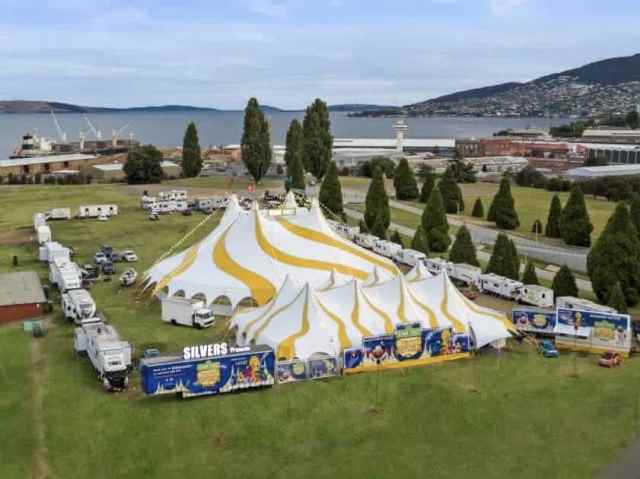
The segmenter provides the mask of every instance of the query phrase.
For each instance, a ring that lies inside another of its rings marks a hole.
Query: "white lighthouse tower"
[[[400,119],[393,125],[393,129],[396,134],[396,152],[402,155],[404,146],[404,140],[405,134],[408,130],[408,125],[405,124],[404,120]]]

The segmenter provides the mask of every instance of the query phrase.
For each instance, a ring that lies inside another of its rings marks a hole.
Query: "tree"
[[[507,276],[512,268],[511,253],[511,246],[508,237],[503,233],[499,233],[495,242],[492,254],[486,269],[486,273],[491,273],[502,276]]]
[[[242,159],[249,173],[257,184],[263,178],[267,171],[271,162],[272,154],[270,139],[269,125],[263,113],[260,109],[257,99],[251,97],[245,109],[243,133],[241,143]]]
[[[541,234],[543,231],[543,227],[541,221],[538,219],[536,219],[533,224],[532,227],[532,233],[539,234]]]
[[[388,157],[380,156],[375,156],[368,161],[362,162],[360,169],[360,175],[366,177],[372,178],[376,168],[380,167],[387,178],[391,179],[394,178],[396,166],[394,162]]]
[[[510,251],[509,252],[509,262],[507,274],[505,276],[514,280],[518,280],[520,276],[520,261],[517,249],[513,240],[510,239],[509,242]]]
[[[416,174],[416,177],[420,179],[422,181],[424,181],[426,177],[432,174],[433,174],[433,168],[427,164],[425,163],[421,163]]]
[[[498,192],[495,195],[486,218],[490,221],[494,221],[499,228],[509,230],[515,229],[520,225],[518,216],[514,206],[514,201],[511,192],[509,179],[505,176],[501,180]]]
[[[321,180],[328,168],[332,158],[332,152],[333,138],[330,131],[330,120],[329,111],[326,103],[317,98],[306,110],[303,122],[303,145],[304,155],[303,160],[306,171],[311,173],[319,180]]]
[[[442,194],[437,186],[432,192],[422,215],[421,223],[428,245],[428,250],[436,252],[443,252],[447,251],[451,241],[448,234],[449,227],[444,208]]]
[[[461,157],[451,162],[448,168],[451,168],[452,173],[457,183],[475,183],[477,180],[475,171],[472,164],[463,162]]]
[[[423,182],[419,201],[422,203],[427,203],[430,195],[435,186],[436,182],[436,177],[431,168],[430,167],[428,171],[423,178]]]
[[[286,149],[284,157],[284,160],[287,166],[291,165],[293,159],[296,158],[302,162],[302,166],[305,164],[302,161],[303,155],[303,133],[302,126],[298,120],[295,119],[291,121],[286,137]]]
[[[192,121],[187,127],[183,140],[182,161],[182,169],[184,176],[189,178],[198,176],[202,168],[203,164],[201,153],[201,149],[199,144],[198,133],[195,125]]]
[[[614,308],[617,312],[623,314],[627,314],[628,311],[625,298],[620,282],[616,282],[615,286],[613,287],[607,303],[607,306]]]
[[[587,167],[594,166],[604,166],[608,165],[608,162],[606,156],[602,155],[593,155],[589,153],[583,164],[583,166]]]
[[[472,217],[479,218],[483,218],[484,216],[484,209],[483,204],[481,198],[478,197],[475,202],[474,205],[472,212]]]
[[[587,256],[587,270],[592,283],[593,289],[600,302],[608,301],[616,283],[620,283],[627,305],[634,306],[640,300],[640,242],[636,230],[631,221],[629,213],[625,203],[619,202],[604,230]]]
[[[450,166],[446,170],[444,175],[438,183],[438,188],[442,196],[446,212],[450,214],[457,214],[464,211],[464,202],[460,188],[456,182],[455,175],[452,167]]]
[[[384,219],[382,215],[377,215],[372,228],[371,229],[371,234],[377,237],[382,240],[387,240],[387,227],[385,227]]]
[[[637,193],[632,195],[630,203],[630,217],[631,221],[634,225],[638,234],[639,239],[640,237],[640,194]]]
[[[528,261],[525,268],[522,278],[522,283],[529,285],[539,285],[539,281],[537,275],[534,263],[532,261]]]
[[[583,194],[579,186],[577,185],[572,188],[568,201],[562,212],[560,223],[560,230],[562,238],[568,245],[580,246],[587,247],[591,245],[591,234],[593,227],[590,221]]]
[[[418,198],[419,194],[417,183],[413,172],[408,163],[407,158],[402,158],[399,163],[396,169],[393,181],[396,192],[396,198],[399,200],[413,200]]]
[[[560,223],[561,225],[562,208],[559,196],[558,195],[554,195],[551,202],[546,225],[545,230],[545,236],[551,238],[560,238],[561,236]]]
[[[543,188],[546,184],[546,179],[543,174],[534,167],[530,165],[528,165],[518,172],[515,176],[515,181],[518,186],[532,187],[539,188]]]
[[[304,172],[302,163],[302,159],[297,154],[290,159],[290,162],[287,166],[287,172],[286,189],[296,189],[305,190],[305,185]],[[322,188],[320,194],[320,201],[322,204]],[[342,201],[340,194],[340,205]]]
[[[574,276],[571,270],[565,265],[556,273],[552,283],[552,288],[555,298],[565,296],[578,297],[578,290]]]
[[[426,236],[422,227],[422,225],[418,225],[411,243],[411,249],[421,252],[428,256],[429,251],[428,242]]]
[[[365,199],[365,206],[364,219],[368,229],[372,231],[375,223],[378,216],[381,215],[382,219],[382,225],[386,231],[390,223],[390,211],[388,201],[388,197],[385,188],[383,174],[381,168],[376,168]]]
[[[370,231],[365,222],[362,218],[359,222],[359,232],[363,234],[369,234]]]
[[[462,225],[458,230],[453,244],[449,253],[449,260],[454,263],[464,263],[476,266],[480,266],[476,254],[475,246],[472,241],[471,236],[465,225]]]
[[[337,215],[342,215],[343,211],[343,199],[341,189],[341,185],[338,177],[338,173],[336,164],[333,160],[329,166],[327,173],[325,175],[320,188],[319,195],[319,203]]]
[[[398,230],[394,230],[389,239],[392,242],[399,245],[403,248],[405,248],[405,246],[402,238]]]
[[[127,156],[127,160],[123,167],[124,172],[126,176],[127,183],[131,184],[158,183],[162,181],[163,173],[161,162],[164,155],[152,145],[145,145],[131,149]]]
[[[627,126],[628,127],[632,129],[636,129],[640,127],[640,116],[637,111],[636,112],[635,110],[628,113],[625,118],[625,122]]]

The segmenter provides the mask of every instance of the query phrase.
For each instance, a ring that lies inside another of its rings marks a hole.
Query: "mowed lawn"
[[[73,355],[73,327],[62,321],[57,307],[48,336],[40,340],[47,362],[38,384],[44,395],[44,441],[36,441],[32,409],[31,380],[35,374],[29,360],[30,338],[17,327],[0,328],[0,440],[0,477],[26,477],[33,469],[34,451],[41,451],[54,478],[185,477],[205,474],[220,477],[341,477],[412,478],[422,476],[482,477],[487,478],[589,477],[614,459],[621,448],[630,443],[640,430],[639,397],[640,362],[633,358],[615,371],[597,368],[594,357],[577,357],[578,378],[572,378],[574,357],[566,354],[557,360],[546,360],[535,354],[530,346],[511,345],[510,351],[442,365],[341,378],[216,397],[181,400],[175,397],[147,398],[140,392],[137,375],[134,371],[131,391],[117,395],[102,392],[87,361]],[[7,212],[0,221],[5,240],[0,241],[0,271],[12,270],[9,257],[17,253],[21,269],[35,269],[45,278],[47,269],[36,261],[34,244],[7,244],[30,235],[31,213],[55,206],[76,206],[86,203],[117,203],[122,214],[109,222],[72,220],[52,223],[54,239],[78,249],[78,263],[88,262],[99,244],[136,249],[142,260],[135,266],[141,272],[204,218],[202,214],[162,216],[159,222],[149,222],[138,207],[138,199],[122,186],[0,188],[0,199]],[[136,289],[121,290],[116,282],[97,284],[91,291],[101,311],[133,345],[137,356],[145,347],[159,347],[165,352],[177,351],[184,345],[219,340],[226,336],[226,324],[222,320],[213,329],[201,331],[162,324],[158,303]],[[216,222],[216,217],[192,236],[192,241],[203,237]]]

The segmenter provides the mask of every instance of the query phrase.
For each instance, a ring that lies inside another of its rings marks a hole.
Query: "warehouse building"
[[[0,324],[6,323],[12,321],[31,319],[41,316],[46,313],[45,308],[47,300],[37,273],[33,272],[16,272],[0,274]]]
[[[589,159],[593,159],[601,157],[605,158],[609,164],[640,164],[640,145],[627,145],[605,144],[582,144],[587,150],[587,155]]]
[[[58,173],[62,170],[72,170],[76,174],[82,169],[104,161],[104,159],[94,155],[84,154],[76,153],[78,154],[53,155],[37,157],[4,159],[0,161],[0,175],[5,176],[12,174],[17,176],[22,175],[30,176],[39,173],[43,175]]]
[[[596,167],[583,167],[571,169],[566,171],[565,176],[569,179],[576,181],[581,181],[598,178],[620,176],[640,176],[640,164],[636,164],[634,165],[612,165]]]

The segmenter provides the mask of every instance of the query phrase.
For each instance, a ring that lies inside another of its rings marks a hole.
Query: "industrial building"
[[[582,140],[589,142],[612,143],[640,143],[640,129],[636,129],[607,127],[605,128],[591,128],[585,129],[582,135]]]
[[[84,171],[88,174],[91,175],[94,180],[101,182],[122,181],[126,176],[123,169],[124,163],[104,163],[91,166]],[[165,177],[179,177],[181,174],[181,167],[176,163],[168,160],[164,160],[160,163]]]
[[[636,164],[634,165],[612,165],[596,167],[583,167],[571,169],[566,171],[565,176],[569,179],[577,181],[581,181],[598,178],[618,176],[636,176],[640,175],[640,164]]]
[[[6,323],[12,321],[29,319],[41,316],[46,313],[45,308],[47,300],[37,273],[33,272],[16,272],[0,274],[0,324]]]
[[[603,157],[606,159],[609,164],[640,164],[640,145],[629,145],[607,144],[583,144],[587,151],[587,158],[592,159]]]
[[[57,155],[52,155],[36,157],[16,158],[4,159],[0,160],[0,175],[5,176],[10,174],[17,175],[25,175],[30,176],[39,173],[44,175],[57,173],[63,170],[72,170],[76,174],[82,169],[104,161],[104,159],[95,155],[76,153],[75,154]]]

